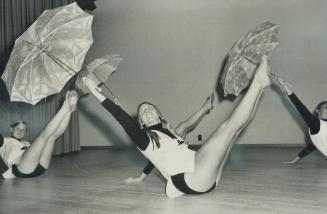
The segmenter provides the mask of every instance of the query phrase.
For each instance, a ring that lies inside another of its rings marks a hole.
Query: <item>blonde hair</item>
[[[10,125],[11,128],[14,128],[19,125],[22,124],[26,126],[27,126],[27,123],[26,122],[22,120],[18,120],[18,121]]]
[[[26,122],[22,120],[18,120],[18,121],[10,125],[11,131],[11,135],[13,138],[13,129],[17,126],[21,124],[25,125],[26,127],[26,131],[27,129],[27,123]]]

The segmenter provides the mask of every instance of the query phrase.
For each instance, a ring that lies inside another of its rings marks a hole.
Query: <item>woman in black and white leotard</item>
[[[67,127],[72,113],[76,108],[78,97],[76,91],[68,91],[66,95],[65,101],[60,109],[35,140],[31,144],[23,140],[27,127],[26,122],[20,121],[11,125],[11,137],[3,137],[0,133],[0,177],[6,179],[20,177],[25,178],[38,176],[46,172],[50,164],[55,141],[59,136],[63,134]]]
[[[187,134],[191,131],[201,122],[205,115],[206,115],[213,109],[213,105],[214,95],[212,92],[211,96],[209,96],[201,107],[189,117],[185,120],[180,123],[176,128],[172,127],[168,122],[161,118],[162,123],[169,131],[170,132],[181,137],[184,141],[186,137]],[[129,178],[124,181],[128,183],[136,182],[140,182],[144,180],[152,171],[155,167],[150,160],[144,168],[140,176],[136,177],[129,177]]]
[[[126,112],[113,102],[100,93],[95,83],[88,79],[84,80],[86,85],[90,91],[115,118],[120,123],[142,153],[148,158],[167,180],[166,193],[168,197],[173,198],[185,194],[201,194],[211,191],[217,184],[221,176],[222,170],[232,147],[235,138],[250,121],[255,112],[260,97],[265,88],[271,84],[268,74],[269,69],[267,57],[263,57],[262,61],[258,67],[251,84],[248,90],[241,101],[236,108],[230,118],[217,128],[197,152],[190,150],[180,137],[175,135],[165,128],[161,122],[162,117],[160,111],[153,105],[149,103],[142,103],[138,109],[138,119],[141,129]]]
[[[303,119],[306,123],[309,129],[309,133],[311,141],[306,143],[308,144],[306,146],[293,160],[284,162],[286,164],[295,164],[303,158],[312,152],[317,148],[327,157],[327,102],[325,101],[318,104],[312,114],[303,103],[299,99],[293,92],[290,84],[281,78],[275,75],[272,75],[278,84],[286,93],[288,97],[295,107],[300,114]]]

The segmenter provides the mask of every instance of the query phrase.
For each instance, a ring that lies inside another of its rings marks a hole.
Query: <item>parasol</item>
[[[101,58],[95,59],[90,63],[86,66],[86,70],[87,70],[89,74],[88,74],[87,78],[91,79],[99,86],[104,84],[105,88],[110,94],[117,105],[121,105],[118,100],[105,83],[106,80],[108,80],[112,73],[117,70],[117,69],[119,65],[123,59],[120,55],[107,55]]]
[[[68,5],[50,10],[45,10],[40,16],[16,41],[7,65],[2,77],[9,92],[11,101],[23,101],[34,105],[39,102],[43,98],[61,91],[67,81],[80,70],[87,52],[93,42],[91,27],[93,17],[79,8],[75,2]]]
[[[251,80],[254,75],[255,70],[257,66],[260,62],[263,55],[266,55],[270,58],[273,52],[279,44],[278,39],[278,25],[268,22],[264,22],[256,27],[255,29],[249,32],[238,41],[229,52],[227,62],[225,66],[223,71],[221,84],[224,90],[224,95],[232,94],[236,96],[240,94],[242,90],[248,86]]]
[[[81,75],[86,77],[92,80],[98,86],[104,85],[106,90],[110,93],[113,98],[115,98],[115,97],[109,88],[105,83],[109,78],[114,71],[116,71],[119,65],[123,59],[120,55],[105,55],[105,56],[95,59],[84,67],[86,68],[81,71]],[[76,90],[80,93],[80,97],[83,97],[89,95],[89,90],[85,87],[81,76],[79,76],[76,80]]]
[[[88,78],[92,79],[98,86],[104,83],[110,76],[118,67],[123,58],[120,57],[120,55],[107,55],[101,58],[95,59],[90,63],[86,66],[86,68],[89,74],[88,73]]]

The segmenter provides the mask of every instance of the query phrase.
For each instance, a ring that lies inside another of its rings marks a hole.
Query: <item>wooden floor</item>
[[[76,154],[59,156],[54,158],[49,172],[41,177],[30,179],[19,179],[0,181],[0,213],[24,214],[29,213],[56,213],[60,214],[69,213],[100,213],[133,213],[166,214],[219,213],[266,213],[301,213],[305,214],[322,213],[327,213],[327,161],[316,153],[308,157],[296,166],[285,166],[281,162],[297,154],[299,148],[257,147],[250,147],[238,146],[233,150],[219,186],[211,193],[199,196],[183,196],[173,200],[166,197],[164,191],[164,183],[156,172],[151,174],[146,181],[139,184],[125,184],[124,179],[139,173],[146,162],[144,158],[135,149],[89,149]]]

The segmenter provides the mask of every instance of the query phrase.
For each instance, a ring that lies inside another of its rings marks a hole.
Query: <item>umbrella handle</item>
[[[109,92],[113,99],[112,99],[116,105],[120,106],[121,108],[122,105],[116,97],[105,83],[103,83],[99,85],[104,85],[104,86],[108,92]]]
[[[110,89],[105,83],[101,81],[101,79],[97,74],[96,72],[91,73],[94,74],[94,75],[98,80],[100,83],[98,86],[99,86],[103,85],[105,88],[113,98],[114,100],[118,100],[117,99]],[[100,93],[102,90],[102,89],[98,87],[97,89]],[[86,65],[86,68],[90,76],[90,70],[89,72]],[[83,78],[85,78],[84,76]]]
[[[110,94],[113,98],[115,98],[114,94],[112,92],[109,88],[105,83],[101,81],[101,79],[96,72],[93,72],[94,76],[98,79],[99,82],[102,82],[98,85],[101,86],[99,85],[104,85],[104,86],[106,89]]]
[[[99,85],[103,85],[113,98],[116,98],[112,92],[109,88],[105,83],[103,83]]]

